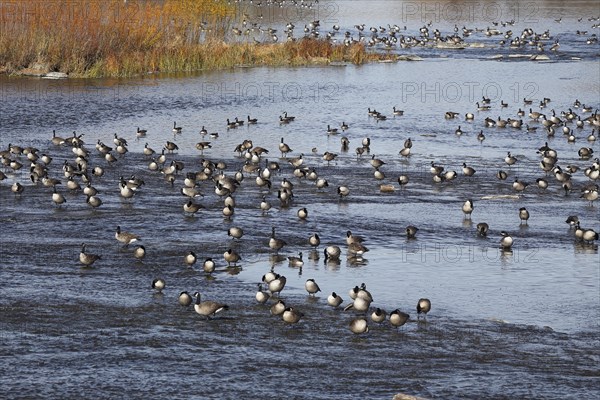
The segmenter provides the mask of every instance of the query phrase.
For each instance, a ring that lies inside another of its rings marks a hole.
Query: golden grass
[[[334,45],[325,40],[305,39],[279,44],[226,43],[223,39],[233,20],[233,11],[225,0],[165,0],[161,2],[127,0],[25,0],[0,3],[0,72],[12,74],[57,71],[80,77],[111,77],[130,76],[158,72],[171,72],[222,69],[242,65],[267,65],[271,66],[321,64],[334,61],[352,62],[358,64],[381,57],[367,52],[363,44],[355,44],[350,46]]]

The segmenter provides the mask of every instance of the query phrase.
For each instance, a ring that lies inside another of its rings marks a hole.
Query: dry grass
[[[0,72],[16,74],[23,73],[58,71],[81,77],[130,76],[156,72],[171,72],[229,68],[238,65],[303,65],[336,61],[354,62],[358,64],[380,57],[366,52],[364,45],[356,44],[351,46],[333,45],[325,40],[306,39],[280,44],[225,43],[223,39],[232,22],[233,11],[225,0],[166,0],[162,2],[123,0],[25,0],[0,3]]]

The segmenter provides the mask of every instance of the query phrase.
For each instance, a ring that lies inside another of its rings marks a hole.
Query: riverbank
[[[276,41],[270,40],[258,41],[243,37],[231,37],[232,27],[239,18],[239,12],[225,1],[200,1],[126,2],[113,0],[102,2],[91,0],[85,1],[61,0],[50,2],[17,2],[0,4],[0,19],[3,23],[0,38],[0,73],[12,75],[24,75],[43,76],[50,72],[59,72],[62,76],[95,78],[104,77],[133,77],[150,73],[183,72],[226,69],[238,66],[282,66],[323,65],[333,62],[362,63],[381,59],[386,56],[369,53],[362,42],[349,45],[333,43],[325,38],[308,38]]]

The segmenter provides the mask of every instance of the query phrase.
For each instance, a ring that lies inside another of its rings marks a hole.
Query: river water
[[[579,2],[569,10],[558,2],[493,3],[506,16],[510,5],[534,19],[517,18],[512,30],[519,33],[526,26],[560,36],[561,48],[547,63],[518,58],[491,60],[490,56],[511,52],[489,47],[460,50],[410,49],[424,61],[297,68],[245,68],[189,75],[154,75],[136,79],[60,80],[0,77],[0,146],[32,146],[53,157],[48,175],[63,180],[57,187],[67,200],[60,208],[52,204],[52,189],[31,182],[26,156],[10,156],[25,164],[21,170],[3,169],[8,178],[0,182],[1,277],[0,372],[4,398],[76,397],[313,398],[390,398],[399,392],[430,398],[594,398],[598,396],[600,286],[598,246],[577,241],[565,218],[576,214],[584,227],[600,231],[597,202],[591,205],[579,196],[589,180],[582,172],[594,162],[577,155],[581,146],[599,151],[597,143],[585,140],[594,128],[571,125],[576,139],[570,143],[560,129],[550,138],[541,123],[527,117],[530,107],[549,116],[571,109],[583,119],[591,114],[573,106],[576,99],[595,110],[599,106],[598,45],[585,45],[575,29],[598,32],[586,18],[600,15],[596,2]],[[356,35],[355,24],[404,25],[415,33],[429,19],[449,33],[456,22],[447,12],[477,7],[467,2],[370,2],[369,20],[364,19],[366,2],[320,2],[316,11]],[[203,208],[193,217],[184,215],[181,189],[186,172],[201,171],[201,159],[226,162],[222,173],[232,176],[246,163],[233,149],[247,139],[270,151],[262,157],[280,163],[281,169],[272,173],[272,189],[256,186],[256,175],[247,172],[235,193],[235,215],[223,218],[223,199],[216,194],[211,180],[197,182]],[[375,299],[371,306],[408,312],[412,319],[401,329],[370,322],[369,333],[352,335],[347,324],[360,313],[329,308],[326,297],[334,290],[348,303],[350,288],[365,283]],[[68,191],[61,166],[75,157],[70,147],[51,144],[52,130],[65,137],[80,133],[90,154],[88,166],[103,166],[105,175],[90,178],[104,204],[93,211],[81,191]],[[262,306],[255,302],[256,285],[271,268],[288,279],[280,298],[305,314],[292,328],[268,313],[272,300]],[[151,159],[142,153],[145,144],[159,151],[169,139],[180,148],[166,159],[185,163],[173,185],[147,167]],[[557,165],[581,167],[572,177],[573,191],[567,195],[555,177],[540,170],[538,149],[546,143],[559,154]],[[227,303],[231,308],[210,321],[177,303],[178,293],[200,291],[203,298]],[[287,160],[301,155],[330,186],[319,191],[311,180],[296,178]],[[110,166],[93,147],[99,140],[112,147],[115,133],[129,141],[128,152]],[[133,257],[134,244],[124,248],[113,236],[117,225],[140,236],[148,254],[141,263]],[[131,201],[119,197],[119,177],[140,176],[146,183]],[[484,118],[518,118],[538,130],[485,128]],[[369,251],[359,258],[347,256],[346,231],[363,236]],[[434,183],[429,169],[432,161],[459,174],[452,182]],[[77,262],[81,243],[103,258],[88,269]],[[294,199],[287,207],[276,196],[284,177],[294,184]],[[268,246],[272,226],[287,243],[277,256]],[[431,299],[431,313],[417,322],[416,303],[421,296]],[[339,262],[324,260],[324,245],[339,245],[343,251]],[[227,268],[222,254],[231,247],[242,256],[237,268]],[[460,24],[485,28],[490,22],[476,11]],[[258,123],[227,130],[226,121],[251,115]],[[369,161],[373,155],[383,161],[384,180],[377,181]],[[515,240],[511,252],[500,249],[500,231],[508,231]],[[211,277],[202,271],[202,261],[209,256],[218,263]],[[322,291],[308,297],[303,282],[314,278]],[[303,252],[303,268],[288,267],[287,257]],[[226,233],[233,225],[243,228],[245,236],[234,242]],[[475,203],[472,217],[466,219],[460,207],[469,198]],[[182,258],[191,249],[198,255],[198,263],[188,268]],[[475,226],[486,221],[491,228],[486,238],[478,237]],[[520,194],[511,187],[515,177],[531,184]],[[293,150],[283,159],[277,148],[281,137]],[[308,237],[316,231],[322,239],[316,251],[308,245]],[[408,137],[413,141],[410,158],[398,155]],[[327,125],[339,128],[342,121],[349,125],[348,131],[328,135]],[[371,148],[359,158],[354,151],[368,137]],[[150,287],[157,276],[167,281],[161,294]],[[463,161],[478,171],[470,179],[462,174]],[[419,227],[416,239],[406,239],[406,225]],[[490,98],[491,111],[476,110],[483,97]],[[273,204],[268,214],[258,208],[263,196]],[[375,108],[389,118],[379,121],[366,113]],[[194,144],[209,140],[212,147],[200,154]],[[508,151],[519,159],[510,168],[503,160]],[[492,43],[483,33],[473,33],[471,41]],[[278,123],[284,111],[297,118],[289,124]],[[25,186],[18,197],[9,189],[15,181]],[[340,200],[336,188],[349,186],[350,195]],[[525,225],[519,218],[521,206],[532,215]],[[321,158],[326,150],[339,156],[329,164]],[[402,173],[411,180],[403,190],[396,180]],[[136,139],[136,127],[149,130],[146,138]],[[380,184],[395,185],[393,193],[381,193]],[[549,188],[538,189],[536,179],[546,177]],[[308,219],[299,220],[297,210],[306,206]],[[495,177],[500,168],[509,174],[504,182]],[[447,110],[460,113],[454,120],[443,117]],[[173,121],[182,127],[182,134],[172,134]],[[342,135],[350,141],[347,152],[341,148]],[[551,100],[543,110],[538,106],[543,97]],[[218,137],[199,134],[203,126]],[[466,112],[474,113],[474,121],[464,121]],[[394,117],[393,106],[405,112]],[[279,15],[272,24],[287,22]]]

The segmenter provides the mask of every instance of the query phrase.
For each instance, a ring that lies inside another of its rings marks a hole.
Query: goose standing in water
[[[318,292],[320,291],[320,289],[318,285],[315,281],[313,278],[309,279],[305,282],[305,288],[308,293],[313,296]]]
[[[157,291],[159,294],[165,288],[166,284],[163,278],[155,278],[152,282],[151,287]]]
[[[125,247],[134,242],[135,242],[142,239],[137,235],[127,232],[122,231],[120,226],[117,226],[116,233],[115,231],[115,236],[116,240],[124,244]]]
[[[519,211],[519,217],[521,222],[520,222],[522,225],[523,221],[524,221],[526,225],[530,216],[529,212],[525,207],[521,207]]]
[[[178,301],[180,305],[186,307],[192,304],[193,299],[191,295],[186,291],[182,291],[179,295],[178,297]]]
[[[101,259],[101,256],[96,254],[88,253],[86,251],[86,245],[87,244],[83,243],[82,244],[81,250],[79,256],[79,261],[83,264],[87,266],[89,266],[93,265],[95,261]]]
[[[429,299],[425,298],[421,298],[418,302],[416,307],[418,315],[419,316],[422,314],[426,315],[431,309],[431,303]]]
[[[284,311],[282,315],[282,318],[285,323],[290,324],[295,324],[299,322],[300,320],[304,315],[303,313],[298,311],[292,307],[287,307]]]
[[[350,331],[355,334],[361,334],[369,332],[368,323],[366,319],[362,317],[359,317],[354,319],[350,322],[349,327]]]
[[[465,219],[466,218],[470,219],[474,206],[473,208],[473,204],[472,200],[469,199],[465,201],[462,207],[462,210],[465,215]]]
[[[501,235],[502,237],[500,241],[500,244],[503,250],[510,250],[512,246],[513,242],[513,238],[505,231],[501,231]]]
[[[329,306],[336,308],[340,306],[343,301],[343,300],[336,292],[332,292],[328,297],[327,301]]]
[[[404,325],[408,320],[410,318],[409,314],[403,312],[397,309],[393,311],[392,311],[389,316],[389,320],[392,326],[396,327],[400,327]]]
[[[194,309],[197,313],[210,319],[216,315],[216,314],[229,309],[228,305],[208,300],[206,301],[201,301],[201,296],[199,292],[195,292],[193,296],[195,298]]]
[[[267,302],[270,297],[270,294],[264,291],[263,292],[263,287],[262,283],[258,283],[258,289],[255,295],[256,300],[259,304],[263,304]]]
[[[479,223],[478,223],[476,227],[477,231],[480,236],[487,236],[487,233],[489,229],[489,225],[487,223],[483,222]]]
[[[277,252],[287,244],[283,239],[276,238],[275,235],[275,227],[272,227],[271,237],[270,238],[268,243],[269,247],[277,253]]]

